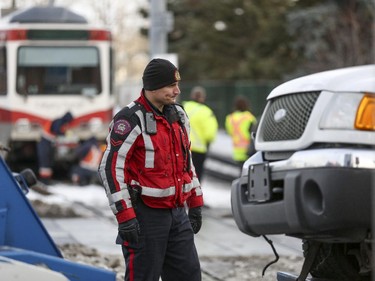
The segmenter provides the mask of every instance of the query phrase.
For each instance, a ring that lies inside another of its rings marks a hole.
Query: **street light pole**
[[[172,30],[173,26],[173,17],[172,13],[166,11],[166,4],[165,0],[150,0],[151,4],[150,10],[150,14],[151,22],[149,31],[150,31],[149,41],[150,47],[150,56],[154,57],[159,54],[167,54],[167,34]]]

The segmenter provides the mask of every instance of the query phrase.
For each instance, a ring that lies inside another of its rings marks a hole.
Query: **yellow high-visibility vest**
[[[207,105],[193,101],[188,101],[183,103],[184,108],[189,118],[190,122],[190,131],[191,151],[196,152],[202,153],[206,153],[208,148],[208,144],[212,142],[216,137],[218,129],[218,123],[216,118],[213,112]]]
[[[233,159],[236,161],[243,161],[247,160],[248,156],[248,151],[251,139],[251,135],[250,128],[251,125],[256,123],[256,118],[248,111],[236,111],[226,116],[225,126],[227,133],[231,136],[233,145]]]

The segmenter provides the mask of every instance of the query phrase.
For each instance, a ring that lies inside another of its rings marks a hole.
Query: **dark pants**
[[[151,208],[145,205],[142,200],[138,200],[136,212],[141,232],[138,244],[125,246],[124,242],[122,249],[125,260],[126,269],[125,276],[125,281],[159,281],[160,275],[163,281],[201,281],[201,275],[200,264],[194,242],[194,235],[188,217],[184,208],[166,209],[159,209]]]
[[[37,149],[38,163],[39,167],[48,168],[52,168],[53,162],[53,153],[54,151],[53,146],[51,141],[43,137],[42,137],[40,141],[37,144]]]
[[[90,184],[101,184],[101,182],[97,171],[95,169],[95,171],[84,168],[78,165],[75,165],[71,170],[71,177],[77,176],[79,181],[74,183],[81,185],[79,186],[82,186]]]
[[[201,182],[202,178],[203,178],[204,166],[204,162],[206,158],[206,153],[202,153],[194,152],[192,150],[192,160],[195,168],[196,174],[200,182]]]

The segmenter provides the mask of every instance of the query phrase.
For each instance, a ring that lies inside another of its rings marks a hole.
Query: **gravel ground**
[[[275,281],[277,272],[282,271],[294,273],[298,273],[302,265],[302,258],[298,257],[280,257],[279,261],[275,264],[270,265],[265,272],[262,278],[262,273],[263,269],[270,261],[274,260],[274,256],[270,256],[262,255],[263,256],[253,255],[255,256],[242,257],[200,257],[202,269],[204,273],[204,277],[207,275],[216,279],[203,278],[204,281],[216,280],[235,281],[251,281],[256,280],[271,281]]]
[[[276,281],[276,275],[278,271],[283,271],[298,274],[302,266],[302,258],[297,256],[281,256],[278,262],[269,266],[262,278],[262,269],[269,263],[275,259],[275,256],[263,255],[255,255],[246,257],[240,256],[226,257],[218,256],[200,257],[202,272],[202,281],[253,281],[257,280],[268,281]],[[124,281],[124,265],[123,258],[119,251],[119,255],[104,255],[100,253],[95,249],[79,244],[67,244],[63,245],[57,245],[60,249],[65,259],[111,270],[117,273],[117,281]],[[30,202],[40,217],[59,218],[76,217],[80,216],[73,207],[54,204],[48,204],[39,200],[34,200]]]
[[[290,272],[296,274],[299,272],[302,265],[302,259],[298,257],[281,256],[278,262],[269,266],[262,278],[262,270],[270,261],[275,260],[273,256],[226,257],[216,256],[218,257],[200,257],[202,272],[202,281],[252,281],[256,280],[269,281],[275,281],[277,272],[279,271]],[[62,253],[65,259],[111,270],[117,273],[117,281],[124,280],[124,273],[125,269],[122,255],[108,255],[104,256],[94,249],[82,245],[74,244],[66,244],[59,246]]]

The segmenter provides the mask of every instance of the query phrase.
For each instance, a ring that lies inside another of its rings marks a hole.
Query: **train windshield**
[[[22,95],[78,95],[95,96],[102,92],[102,86],[100,73],[99,52],[96,47],[65,47],[23,46],[18,49],[17,70],[17,92]]]

